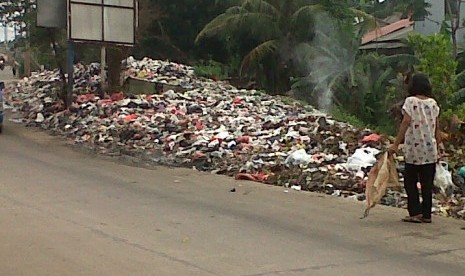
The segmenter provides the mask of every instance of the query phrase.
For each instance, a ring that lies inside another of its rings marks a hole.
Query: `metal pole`
[[[4,34],[5,42],[4,40],[6,48],[8,48],[8,26],[5,20],[4,27]]]
[[[67,89],[66,106],[69,107],[72,103],[72,99],[74,83],[74,56],[75,58],[74,42],[70,40],[68,42],[68,84]]]
[[[103,46],[101,48],[101,90],[102,96],[104,95],[107,88],[106,69],[106,48],[107,47]]]

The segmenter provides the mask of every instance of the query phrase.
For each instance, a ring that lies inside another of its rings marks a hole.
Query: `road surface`
[[[310,193],[292,191],[285,193],[283,188],[247,182],[237,182],[228,178],[181,169],[159,168],[151,170],[127,166],[107,158],[92,156],[72,149],[63,141],[35,130],[8,123],[0,140],[0,275],[60,275],[312,275],[463,275],[465,271],[465,234],[463,221],[434,217],[434,224],[406,224],[399,221],[405,214],[404,210],[377,206],[366,220],[359,219],[364,207],[362,203]]]

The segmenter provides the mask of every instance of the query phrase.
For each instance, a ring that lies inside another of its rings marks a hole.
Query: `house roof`
[[[414,27],[413,25],[406,28],[400,29],[377,39],[368,43],[361,45],[360,49],[363,50],[375,49],[382,48],[402,48],[406,46],[402,41],[404,39],[408,37],[408,35],[414,31]]]
[[[374,41],[378,41],[378,39],[398,31],[402,31],[404,29],[410,29],[411,26],[413,26],[414,22],[409,19],[404,19],[391,24],[384,27],[378,28],[364,35],[362,39],[362,45],[364,45]]]

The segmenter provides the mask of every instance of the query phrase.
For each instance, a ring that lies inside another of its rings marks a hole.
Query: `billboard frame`
[[[78,0],[67,0],[67,10],[68,14],[67,19],[68,26],[67,27],[68,36],[68,40],[78,43],[88,43],[106,45],[113,45],[118,46],[133,47],[136,43],[136,33],[138,25],[138,0],[133,0],[133,7],[121,6],[117,5],[105,4],[105,0],[100,0],[100,4],[94,3],[85,2]],[[97,7],[101,7],[102,17],[102,25],[101,34],[102,40],[88,39],[72,38],[72,32],[73,20],[71,15],[72,9],[71,4]],[[105,18],[104,14],[105,12],[105,8],[116,8],[122,10],[132,10],[134,15],[133,18],[133,42],[131,43],[120,42],[118,41],[105,40]]]

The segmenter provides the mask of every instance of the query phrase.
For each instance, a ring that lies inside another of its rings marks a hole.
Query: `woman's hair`
[[[420,73],[415,73],[409,82],[408,88],[408,92],[409,96],[415,96],[420,95],[430,97],[432,97],[432,86],[427,75]]]

